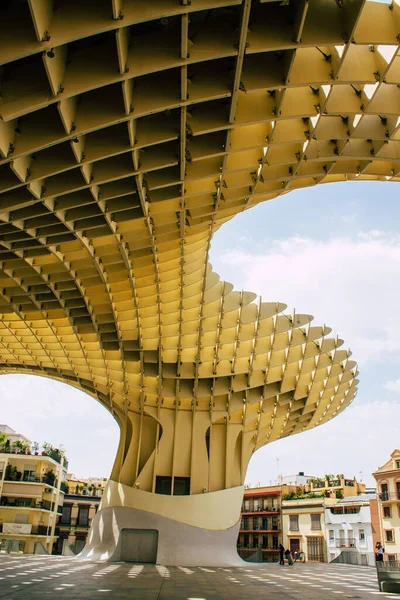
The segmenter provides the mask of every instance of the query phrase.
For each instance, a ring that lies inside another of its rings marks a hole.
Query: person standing
[[[284,556],[285,550],[283,545],[281,543],[279,546],[280,559],[279,562],[280,565],[284,565]]]
[[[385,550],[382,546],[380,542],[377,542],[375,552],[376,562],[382,562],[384,559],[384,554]]]
[[[288,548],[285,552],[285,556],[288,562],[289,566],[292,566],[294,563],[293,557],[291,552]]]

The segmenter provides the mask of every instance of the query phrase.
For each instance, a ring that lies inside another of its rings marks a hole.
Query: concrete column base
[[[158,534],[158,542],[156,552],[156,563],[168,566],[204,566],[233,567],[242,566],[247,564],[237,555],[236,546],[240,522],[225,530],[211,530],[190,525],[150,512],[129,507],[109,507],[100,510],[94,517],[87,545],[79,556],[93,560],[115,561],[128,560],[123,545],[121,531],[125,529],[130,530],[156,530]]]

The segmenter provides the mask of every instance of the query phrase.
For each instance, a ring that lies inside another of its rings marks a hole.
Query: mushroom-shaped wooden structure
[[[115,416],[122,433],[111,479],[94,522],[86,555],[111,559],[127,558],[137,533],[156,561],[166,564],[236,564],[235,544],[245,472],[252,453],[268,442],[309,429],[330,419],[350,403],[356,391],[356,366],[340,340],[328,337],[330,329],[310,324],[310,315],[284,314],[284,304],[256,302],[252,293],[235,291],[213,272],[208,259],[212,233],[237,213],[296,188],[351,179],[399,180],[400,170],[400,132],[399,5],[360,0],[56,0],[8,0],[0,4],[0,373],[34,373],[67,382],[91,394]]]

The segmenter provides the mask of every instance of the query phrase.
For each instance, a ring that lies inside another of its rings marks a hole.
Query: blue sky
[[[397,186],[393,183],[349,182],[296,191],[256,207],[238,216],[218,231],[213,240],[211,258],[214,270],[237,288],[257,292],[266,301],[280,301],[289,305],[287,309],[314,315],[316,324],[328,324],[345,342],[345,346],[351,348],[360,368],[359,392],[351,407],[331,422],[312,431],[276,442],[261,449],[251,460],[247,482],[267,484],[276,480],[278,457],[280,474],[288,475],[304,470],[307,474],[341,473],[362,478],[372,486],[371,472],[386,461],[391,451],[400,445],[400,321],[397,313],[400,305],[400,205]],[[36,376],[0,376],[0,420],[35,440],[63,444],[69,456],[71,471],[80,476],[109,476],[118,440],[118,429],[111,416],[90,397],[65,385]]]
[[[324,185],[297,191],[260,205],[240,215],[225,225],[215,236],[211,254],[213,268],[236,287],[256,292],[266,301],[280,301],[289,305],[287,309],[314,315],[314,324],[328,324],[353,352],[353,358],[359,363],[360,377],[359,392],[351,407],[331,422],[312,431],[274,443],[262,449],[253,457],[248,474],[248,483],[266,483],[277,478],[277,457],[281,474],[293,474],[299,471],[316,474],[345,472],[349,476],[362,476],[367,484],[372,485],[371,472],[386,461],[391,451],[400,445],[399,427],[400,415],[400,327],[397,313],[400,302],[400,231],[400,205],[397,186],[393,183],[361,181]]]

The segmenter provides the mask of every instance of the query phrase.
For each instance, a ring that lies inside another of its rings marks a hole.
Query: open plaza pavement
[[[44,599],[90,599],[109,598],[121,600],[170,600],[174,599],[197,600],[239,599],[244,600],[270,599],[275,600],[332,600],[337,598],[370,600],[375,597],[392,598],[397,595],[379,592],[375,568],[346,565],[320,564],[296,564],[292,567],[274,564],[246,565],[240,568],[169,567],[127,563],[104,563],[84,561],[75,558],[36,556],[15,556],[5,555],[0,557],[0,598],[5,600]]]

